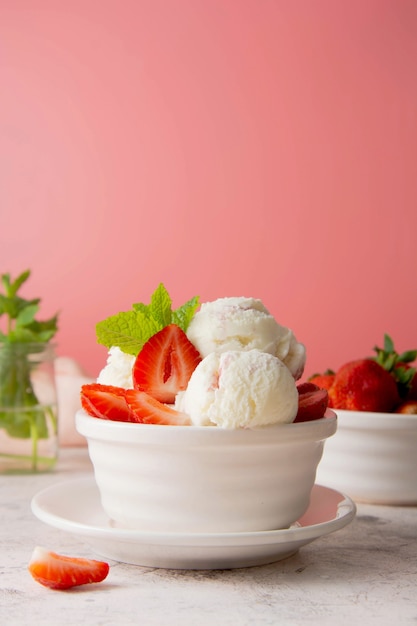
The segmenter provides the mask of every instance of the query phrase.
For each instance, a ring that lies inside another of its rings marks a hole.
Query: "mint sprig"
[[[30,276],[30,270],[26,270],[13,280],[9,273],[1,274],[1,283],[3,290],[0,297],[0,425],[10,437],[32,440],[31,464],[33,471],[38,468],[37,440],[48,437],[47,419],[52,421],[56,430],[56,417],[52,407],[40,405],[32,384],[31,375],[36,362],[34,354],[43,352],[47,344],[58,330],[58,315],[42,321],[36,319],[40,306],[40,298],[27,300],[19,295],[19,290]]]
[[[57,331],[58,316],[56,315],[49,319],[44,321],[40,321],[35,319],[40,307],[40,298],[28,300],[21,297],[17,294],[20,288],[30,277],[30,270],[26,270],[13,281],[9,274],[1,274],[1,282],[3,287],[4,293],[0,293],[0,318],[4,315],[5,323],[2,330],[0,326],[0,342],[5,343],[46,343],[54,336]]]
[[[109,348],[118,346],[123,352],[135,356],[139,353],[144,344],[155,334],[171,323],[175,323],[185,332],[199,304],[199,296],[194,297],[175,310],[172,309],[172,301],[167,290],[161,282],[153,293],[149,304],[139,303],[133,303],[132,310],[115,314],[96,324],[96,334],[98,343]]]

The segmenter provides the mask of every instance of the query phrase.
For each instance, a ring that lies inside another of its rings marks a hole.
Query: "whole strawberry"
[[[330,401],[332,408],[338,409],[376,412],[392,412],[400,400],[396,383],[392,375],[374,360],[370,359],[360,359],[345,364],[337,371],[334,382],[328,391]]]
[[[335,378],[335,371],[328,369],[324,373],[320,374],[315,374],[309,377],[308,382],[316,385],[322,389],[330,389],[334,382]]]

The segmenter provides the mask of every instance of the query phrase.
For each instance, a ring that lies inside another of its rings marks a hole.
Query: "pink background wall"
[[[280,322],[291,327],[308,348],[307,374],[369,353],[388,331],[401,349],[417,347],[417,1],[407,0],[2,0],[0,7],[0,271],[16,274],[30,266],[33,273],[25,295],[42,296],[44,316],[60,311],[59,354],[75,357],[94,376],[104,363],[107,351],[95,342],[95,322],[148,298],[159,282],[164,281],[176,305],[198,293],[204,301],[229,294],[259,296]]]

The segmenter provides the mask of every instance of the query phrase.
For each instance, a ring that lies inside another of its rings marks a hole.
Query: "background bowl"
[[[251,429],[227,430],[215,427],[169,426],[121,423],[93,418],[80,409],[76,415],[76,428],[86,439],[103,508],[115,525],[147,531],[174,532],[246,532],[287,528],[307,511],[318,464],[322,455],[325,440],[335,432],[337,419],[333,412],[328,411],[325,418],[316,421]]]
[[[412,415],[389,413],[377,413],[335,410],[338,418],[337,434],[327,443],[317,474],[317,483],[338,489],[357,501],[379,504],[400,505],[417,505],[417,415]]]

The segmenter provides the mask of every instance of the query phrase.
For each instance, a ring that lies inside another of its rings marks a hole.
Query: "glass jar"
[[[0,473],[31,473],[51,470],[55,465],[58,453],[58,409],[54,367],[55,354],[53,345],[48,343],[0,342]]]

